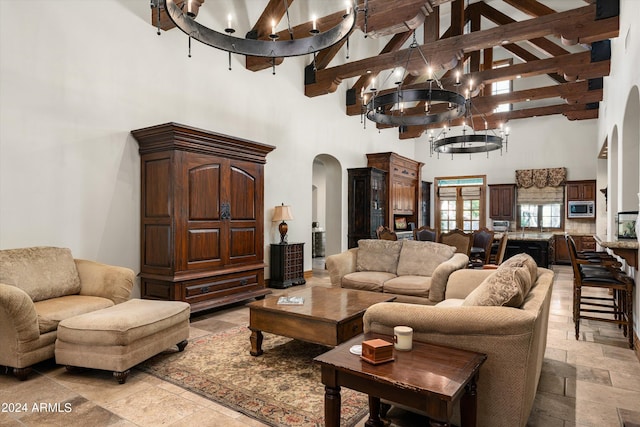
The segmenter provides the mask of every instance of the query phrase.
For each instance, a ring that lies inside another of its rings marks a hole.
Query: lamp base
[[[281,237],[280,245],[281,244],[288,244],[287,239],[288,225],[283,220],[279,225],[279,230]]]

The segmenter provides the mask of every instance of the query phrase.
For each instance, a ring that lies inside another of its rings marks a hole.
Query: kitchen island
[[[505,255],[505,260],[519,253],[527,253],[534,259],[539,267],[548,268],[550,263],[554,258],[554,233],[517,232],[513,232],[508,234],[508,240]]]

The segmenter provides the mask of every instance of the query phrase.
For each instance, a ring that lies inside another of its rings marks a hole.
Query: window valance
[[[557,187],[566,183],[566,168],[560,168],[531,169],[525,170],[516,170],[516,183],[518,188],[529,188],[534,186],[538,188],[551,187]]]

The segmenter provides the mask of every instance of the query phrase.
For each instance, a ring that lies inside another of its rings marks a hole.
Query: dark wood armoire
[[[187,301],[195,312],[269,294],[264,281],[264,165],[267,156],[275,147],[174,123],[168,123],[132,131],[132,135],[138,141],[141,158],[141,293],[143,298]]]
[[[376,229],[380,226],[385,224],[385,213],[387,202],[386,172],[376,168],[369,167],[365,168],[356,168],[348,169],[348,248],[357,247],[359,239],[376,239]]]

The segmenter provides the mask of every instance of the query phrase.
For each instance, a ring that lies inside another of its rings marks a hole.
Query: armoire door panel
[[[220,249],[220,229],[190,229],[188,235],[188,263],[190,264],[195,262],[222,263]]]
[[[216,220],[220,219],[220,208],[221,164],[206,164],[198,167],[191,168],[188,173],[188,186],[189,208],[188,221],[199,220]]]
[[[172,186],[171,161],[171,157],[165,157],[159,159],[149,160],[144,163],[145,172],[144,187],[147,196],[144,200],[144,207],[143,218],[167,218],[171,216],[171,190]]]
[[[230,263],[247,262],[253,262],[257,260],[256,247],[255,243],[257,235],[255,228],[251,227],[241,228],[231,227],[230,232]]]
[[[143,229],[144,252],[143,266],[152,268],[171,269],[172,265],[172,255],[171,250],[173,246],[171,241],[172,237],[171,229],[170,225],[162,225],[146,224]]]
[[[239,164],[233,164],[230,169],[230,188],[232,193],[237,194],[242,194],[244,197],[232,197],[230,201],[231,215],[231,219],[256,219],[256,187],[259,183],[255,173],[256,168],[254,164],[241,165]]]

